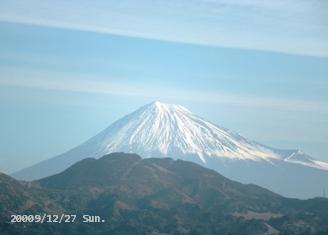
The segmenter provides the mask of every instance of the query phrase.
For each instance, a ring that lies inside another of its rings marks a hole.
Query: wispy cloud
[[[93,1],[79,0],[66,1],[34,0],[27,1],[9,0],[2,0],[0,4],[0,21],[14,22],[72,29],[155,39],[187,43],[201,44],[222,47],[240,48],[272,51],[320,56],[328,56],[328,18],[325,10],[328,6],[327,1],[321,0],[312,1],[298,0],[284,0],[271,1],[249,0],[183,0],[179,1],[173,0],[159,0],[155,1],[147,0],[136,1],[130,0],[117,1],[113,0],[97,0]]]
[[[230,93],[222,91],[210,92],[180,89],[176,87],[159,87],[158,85],[151,83],[147,85],[131,82],[127,85],[126,83],[120,83],[120,79],[107,77],[106,81],[95,79],[94,78],[78,74],[71,74],[53,73],[49,74],[41,71],[27,70],[21,71],[13,70],[9,68],[5,69],[2,66],[1,73],[0,86],[12,86],[37,89],[84,93],[105,94],[124,96],[129,96],[142,97],[154,99],[168,99],[179,100],[196,101],[237,105],[270,109],[275,109],[293,111],[324,113],[328,113],[328,103],[324,101],[291,99],[287,98],[264,97],[248,95],[242,95],[234,93]]]

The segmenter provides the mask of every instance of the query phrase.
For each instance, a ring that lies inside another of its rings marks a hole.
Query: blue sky
[[[155,39],[178,42],[200,44],[233,48],[243,48],[325,56],[328,56],[328,47],[327,43],[328,31],[326,10],[328,6],[328,2],[324,0],[277,0],[273,1],[253,0],[145,0],[138,1],[130,0],[95,0],[91,2],[86,0],[58,0],[54,3],[50,0],[31,0],[27,1],[7,0],[1,0],[0,20],[5,21],[24,23],[96,32]]]
[[[328,143],[328,29],[327,17],[324,11],[325,1],[241,1],[207,0],[175,1],[92,1],[55,1],[10,1],[2,0],[0,4],[0,106],[1,110],[0,135],[0,170],[8,173],[65,151],[92,136],[118,118],[153,100],[182,104],[205,118],[265,144],[283,148],[299,148],[315,157],[328,160],[326,147]]]

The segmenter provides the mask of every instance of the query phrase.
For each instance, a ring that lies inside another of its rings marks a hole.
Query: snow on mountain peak
[[[286,158],[282,159],[286,162],[294,163],[312,167],[320,169],[328,170],[328,163],[314,159],[300,150],[298,149],[299,150],[295,150],[289,155]]]
[[[113,152],[133,152],[145,157],[167,157],[188,159],[188,157],[195,157],[199,159],[205,164],[208,157],[224,157],[232,159],[267,160],[280,157],[274,151],[261,145],[247,139],[237,134],[215,125],[208,121],[196,115],[181,105],[168,104],[155,101],[126,116],[114,123],[99,134],[81,146],[82,147],[91,151],[99,157],[105,154]]]
[[[192,113],[188,109],[180,105],[164,103],[157,101],[155,101],[143,107],[149,108],[147,109],[152,110],[156,112],[165,113],[177,112]]]

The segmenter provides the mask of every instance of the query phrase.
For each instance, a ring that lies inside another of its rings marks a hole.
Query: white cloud
[[[0,86],[12,86],[48,90],[71,92],[105,94],[109,94],[113,95],[143,97],[154,99],[161,99],[197,101],[228,104],[263,108],[266,109],[273,109],[293,111],[298,111],[320,113],[328,113],[328,103],[324,101],[299,100],[295,99],[269,97],[249,96],[232,93],[228,93],[223,91],[209,92],[205,92],[193,90],[186,90],[173,87],[160,87],[155,84],[148,84],[148,85],[130,82],[128,86],[126,83],[121,83],[119,78],[106,78],[106,81],[96,79],[79,74],[55,73],[48,74],[41,71],[27,70],[16,70],[9,68],[2,67],[0,71],[1,75]]]
[[[138,1],[128,0],[117,1],[113,0],[97,0],[93,1],[79,0],[66,1],[34,0],[27,1],[9,0],[2,0],[0,4],[0,20],[5,21],[89,31],[103,33],[107,33],[187,43],[201,44],[222,47],[240,48],[272,51],[320,56],[328,56],[328,20],[325,11],[328,2],[321,0],[311,1],[297,0],[284,0],[271,1],[249,0],[186,0],[179,1],[173,0],[142,0]]]

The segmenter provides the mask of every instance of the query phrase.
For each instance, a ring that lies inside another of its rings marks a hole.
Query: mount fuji
[[[246,183],[254,183],[288,197],[307,198],[321,196],[328,184],[328,163],[317,160],[298,150],[284,150],[272,148],[248,139],[236,133],[212,123],[202,118],[180,105],[153,102],[120,119],[98,134],[80,145],[60,155],[27,168],[13,174],[16,179],[33,180],[59,173],[78,161],[87,158],[99,158],[110,153],[117,152],[136,153],[145,158],[162,158],[166,157],[191,161],[215,170],[228,177]]]

